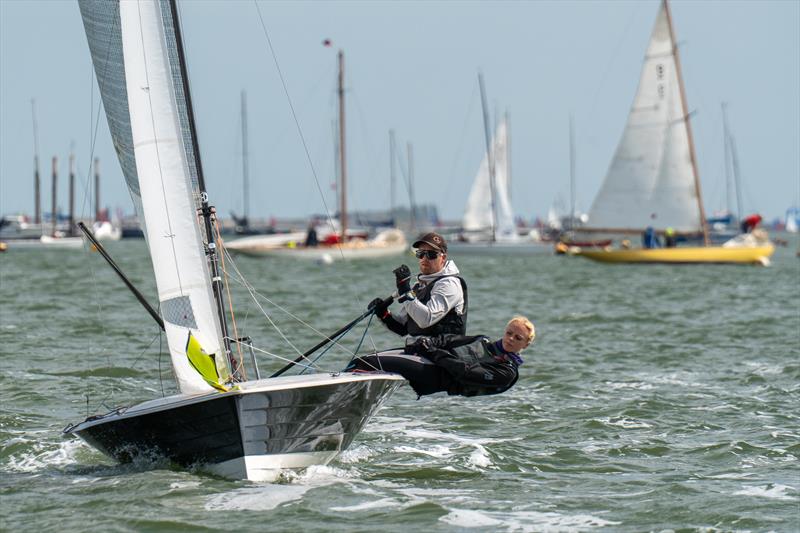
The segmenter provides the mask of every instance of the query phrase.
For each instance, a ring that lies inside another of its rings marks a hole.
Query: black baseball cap
[[[413,244],[413,248],[417,248],[423,243],[427,244],[434,249],[443,253],[447,253],[447,244],[445,239],[437,233],[433,232],[429,232],[420,236]]]

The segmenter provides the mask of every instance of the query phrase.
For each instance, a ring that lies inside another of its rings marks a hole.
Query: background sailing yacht
[[[613,235],[639,235],[648,227],[662,233],[670,228],[679,234],[704,238],[705,247],[660,249],[639,251],[627,250],[580,251],[580,255],[596,260],[612,262],[725,262],[766,263],[775,248],[769,243],[748,243],[736,241],[723,247],[711,247],[708,227],[704,210],[689,115],[668,3],[664,0],[661,4],[646,52],[638,89],[621,139],[602,185],[590,209],[588,222],[580,231]]]

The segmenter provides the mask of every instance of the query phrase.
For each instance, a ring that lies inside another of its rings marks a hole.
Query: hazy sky
[[[336,49],[344,49],[346,61],[349,199],[352,209],[386,209],[390,203],[388,130],[394,128],[404,156],[407,141],[413,144],[416,200],[437,204],[443,218],[460,219],[484,146],[477,71],[483,71],[492,113],[508,111],[511,118],[513,202],[516,213],[527,218],[545,214],[554,201],[569,205],[569,116],[572,112],[576,127],[578,206],[587,211],[601,183],[622,131],[637,85],[645,49],[658,9],[658,1],[416,2],[262,2],[258,3],[319,181],[332,207],[333,155],[332,122],[335,117]],[[709,212],[726,206],[723,152],[721,102],[729,102],[729,120],[739,151],[745,208],[773,218],[800,201],[800,4],[797,0],[712,2],[697,0],[671,3],[694,132],[705,205]],[[211,200],[223,214],[242,210],[240,91],[249,94],[250,216],[302,216],[325,209],[253,1],[186,0],[180,6],[204,167]],[[101,158],[103,204],[133,211],[102,115],[93,154],[91,143],[99,98],[78,7],[74,1],[0,0],[0,213],[33,212],[33,134],[30,99],[36,100],[44,209],[50,209],[50,157],[59,156],[59,205],[67,207],[67,158],[73,142],[77,160],[79,213],[90,214],[85,188],[92,156]],[[406,199],[403,182],[398,183],[398,202]],[[332,48],[322,47],[323,39],[332,39]]]

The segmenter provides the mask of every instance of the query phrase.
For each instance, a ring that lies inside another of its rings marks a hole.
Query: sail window
[[[162,315],[164,320],[175,325],[192,329],[198,329],[189,296],[181,296],[162,301],[161,306]]]
[[[664,68],[663,64],[659,64],[656,66],[657,76],[658,80],[663,80],[664,74]]]

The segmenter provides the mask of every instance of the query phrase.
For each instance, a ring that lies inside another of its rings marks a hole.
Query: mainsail
[[[668,227],[683,232],[702,232],[702,220],[696,171],[692,161],[691,142],[681,87],[667,4],[663,3],[656,20],[647,50],[637,92],[621,139],[602,186],[590,209],[588,224],[589,228],[619,230],[643,229],[649,226],[662,231]]]
[[[191,133],[175,34],[175,25],[168,2],[157,0],[126,2],[102,0],[81,0],[80,7],[111,133],[131,195],[146,236],[155,273],[159,299],[174,371],[181,393],[197,393],[213,390],[208,373],[196,365],[198,354],[209,354],[220,377],[224,378],[228,371],[219,319],[214,298],[204,244],[206,237],[198,221],[201,191],[199,187]]]
[[[483,231],[489,232],[496,223],[496,240],[515,240],[517,236],[514,225],[513,212],[509,195],[509,185],[508,126],[505,117],[498,126],[491,145],[495,168],[495,196],[493,200],[488,154],[484,156],[472,186],[462,223],[463,230],[472,232]]]

